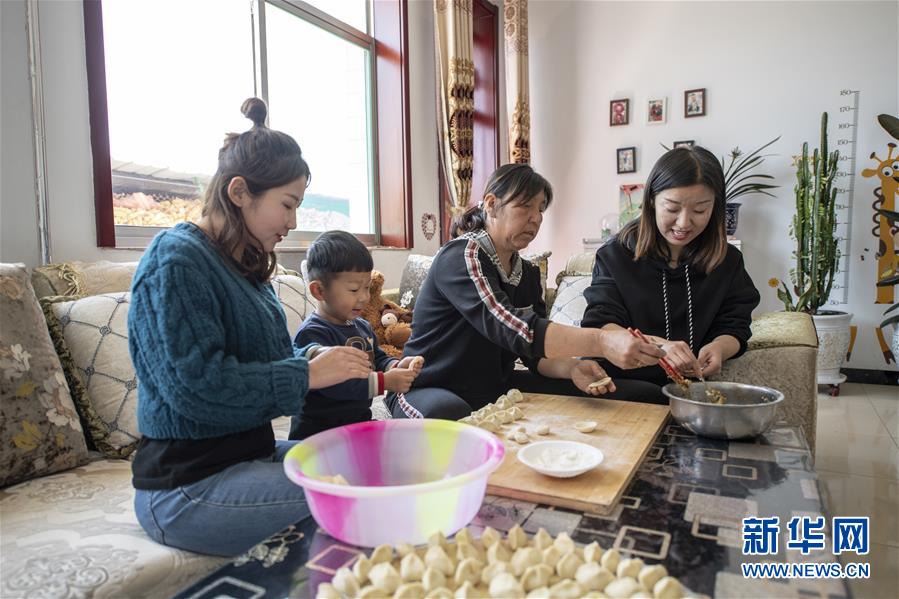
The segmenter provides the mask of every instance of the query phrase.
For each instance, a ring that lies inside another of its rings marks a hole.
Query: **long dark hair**
[[[640,218],[627,223],[619,235],[619,241],[634,251],[635,261],[646,257],[670,261],[669,247],[658,228],[655,216],[655,200],[660,192],[669,189],[703,184],[714,192],[714,200],[711,217],[704,231],[684,249],[683,259],[708,274],[723,262],[727,251],[727,243],[725,229],[725,181],[721,165],[714,155],[703,147],[695,146],[691,148],[682,147],[669,150],[655,163],[646,183]]]
[[[498,199],[497,209],[513,201],[523,205],[542,191],[545,196],[545,208],[551,204],[553,195],[552,187],[548,181],[526,164],[505,164],[494,171],[487,183],[483,197],[492,194]],[[485,228],[486,220],[485,210],[482,202],[477,205],[468,209],[453,221],[451,231],[453,239],[463,234]]]
[[[206,189],[202,213],[204,217],[214,215],[220,217],[223,225],[213,239],[219,251],[244,277],[259,282],[269,281],[276,267],[276,256],[274,252],[264,253],[259,242],[247,228],[240,208],[231,201],[228,194],[228,186],[236,176],[243,177],[253,201],[267,190],[285,185],[303,177],[309,180],[311,174],[300,147],[292,137],[282,132],[269,129],[265,124],[267,108],[263,100],[249,97],[241,106],[241,112],[253,122],[253,127],[242,134],[228,133],[219,154],[217,170]],[[240,260],[234,259],[234,252],[242,243],[244,247]]]

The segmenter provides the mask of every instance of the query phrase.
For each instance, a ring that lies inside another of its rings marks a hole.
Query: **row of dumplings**
[[[463,529],[449,542],[441,532],[432,536],[427,547],[417,548],[407,544],[379,546],[369,557],[361,556],[352,566],[339,569],[330,583],[319,584],[316,597],[320,599],[369,598],[397,598],[412,599],[523,598],[555,599],[605,597],[610,599],[623,598],[678,599],[684,595],[684,587],[660,565],[647,565],[639,558],[623,558],[617,549],[604,550],[596,541],[582,548],[577,546],[566,532],[554,538],[542,527],[531,539],[517,524],[505,536],[489,527],[475,540],[468,529]]]
[[[512,423],[524,417],[524,412],[517,404],[525,401],[524,395],[517,389],[510,389],[507,393],[500,396],[497,401],[486,405],[460,420],[462,422],[477,426],[494,433],[499,432],[502,425]]]

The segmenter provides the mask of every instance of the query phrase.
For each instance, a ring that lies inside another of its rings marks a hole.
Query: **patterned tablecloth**
[[[834,562],[828,531],[827,550],[812,551],[808,556],[787,548],[786,523],[793,516],[829,516],[819,494],[819,485],[808,447],[799,429],[783,425],[750,442],[730,442],[696,437],[676,424],[667,424],[650,450],[617,507],[606,517],[508,499],[488,496],[471,526],[476,529],[490,526],[502,532],[519,523],[530,534],[542,527],[553,535],[566,531],[577,543],[599,542],[604,548],[617,547],[623,554],[640,557],[650,564],[661,563],[693,592],[716,597],[849,597],[849,587],[841,580],[756,580],[744,578],[739,564],[747,561],[786,562]],[[335,541],[309,521],[275,535],[177,596],[192,599],[279,597],[308,597],[341,566],[350,565],[362,551]],[[742,518],[780,516],[781,532],[778,554],[753,559],[742,554]]]

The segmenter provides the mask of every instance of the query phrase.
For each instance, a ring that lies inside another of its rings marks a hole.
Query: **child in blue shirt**
[[[316,344],[325,347],[354,347],[368,353],[373,370],[367,379],[353,379],[325,388],[310,390],[297,416],[292,417],[289,440],[302,439],[327,429],[371,419],[370,405],[373,398],[388,391],[403,393],[410,389],[412,382],[421,370],[423,359],[409,356],[397,361],[380,349],[371,326],[361,315],[370,298],[370,289],[373,260],[367,248],[352,234],[342,231],[329,231],[318,236],[307,252],[307,265],[310,291],[319,304],[317,310],[305,320],[294,339],[294,346],[300,347]]]

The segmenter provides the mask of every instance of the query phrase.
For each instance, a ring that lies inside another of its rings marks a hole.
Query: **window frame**
[[[375,234],[356,234],[369,247],[411,248],[413,240],[411,166],[409,114],[408,33],[407,3],[403,0],[377,0],[369,4],[370,35],[332,17],[301,0],[256,0],[254,8],[254,70],[262,84],[260,97],[267,99],[267,77],[261,71],[266,68],[265,47],[260,35],[264,30],[264,3],[268,2],[357,45],[370,47],[372,82],[371,96],[372,170]],[[146,247],[154,235],[164,228],[116,225],[114,221],[111,160],[101,0],[82,0],[83,4],[91,148],[93,161],[94,202],[98,247],[129,249]],[[301,231],[278,246],[277,251],[303,251],[317,232]]]

